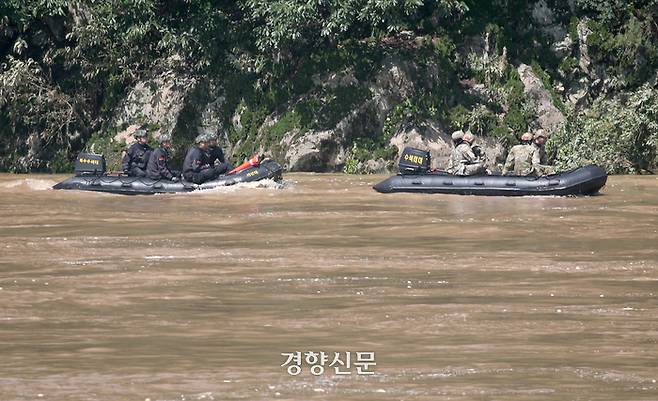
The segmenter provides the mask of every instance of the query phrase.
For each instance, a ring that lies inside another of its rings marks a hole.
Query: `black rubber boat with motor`
[[[382,193],[407,192],[497,196],[527,196],[538,195],[547,196],[591,195],[596,193],[606,184],[607,174],[603,169],[595,165],[590,165],[557,174],[540,177],[508,176],[493,175],[477,176],[457,176],[442,172],[429,172],[429,152],[408,148],[403,153],[400,163],[400,173],[385,180],[373,186],[375,190]]]
[[[167,180],[155,180],[147,178],[131,177],[119,175],[105,174],[105,158],[101,155],[83,153],[78,158],[75,169],[76,175],[56,184],[53,189],[81,190],[131,195],[166,193],[177,193],[211,189],[241,183],[252,182],[269,179],[279,182],[282,178],[282,167],[273,160],[265,159],[238,172],[220,176],[214,180],[199,184],[190,183],[185,181],[174,182]]]

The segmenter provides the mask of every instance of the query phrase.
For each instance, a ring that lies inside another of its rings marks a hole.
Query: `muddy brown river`
[[[286,186],[228,188],[201,193],[136,197],[47,189],[65,176],[0,174],[0,400],[461,400],[608,400],[613,401],[658,400],[658,179],[654,177],[611,177],[601,196],[577,198],[502,198],[442,195],[377,194],[370,187],[384,176],[288,174]],[[302,352],[301,373],[291,376],[284,353]],[[328,359],[312,372],[307,353],[325,353]],[[336,373],[335,353],[353,358]]]

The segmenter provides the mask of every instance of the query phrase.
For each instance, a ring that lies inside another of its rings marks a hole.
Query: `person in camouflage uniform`
[[[544,146],[547,139],[547,133],[542,129],[540,129],[535,132],[533,146],[538,150],[540,159],[540,164],[538,168],[540,174],[542,175],[555,174],[555,168],[549,164],[551,164],[551,159],[555,156],[549,157],[546,153],[545,146]]]
[[[451,136],[453,144],[453,148],[450,156],[448,161],[448,165],[446,171],[450,174],[454,174],[459,166],[460,156],[457,154],[456,149],[462,142],[462,137],[463,139],[464,132],[460,130],[453,132]]]
[[[476,156],[472,148],[472,145],[475,140],[475,136],[472,133],[468,132],[463,134],[462,141],[453,151],[450,158],[448,169],[449,174],[466,176],[486,174],[487,172],[484,161],[481,156]]]
[[[547,137],[546,132],[542,129],[538,129],[534,135],[534,140],[533,145],[538,149],[540,157],[540,164],[548,164],[546,152],[544,144],[545,144]]]
[[[524,176],[539,175],[540,158],[538,149],[532,144],[532,135],[529,133],[524,133],[521,138],[521,144],[513,146],[509,151],[502,173],[504,175],[509,175],[511,171],[516,176]]]

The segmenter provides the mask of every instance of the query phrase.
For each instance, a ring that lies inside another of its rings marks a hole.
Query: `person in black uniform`
[[[208,150],[208,144],[209,140],[208,136],[204,134],[201,134],[196,137],[195,142],[196,146],[190,148],[186,155],[183,166],[183,178],[187,181],[199,184],[209,181],[218,177],[221,173],[223,166],[210,166],[207,162],[206,153]]]
[[[216,167],[220,174],[223,174],[233,169],[233,165],[229,162],[226,161],[225,156],[222,149],[218,144],[218,138],[216,134],[208,134],[208,150],[205,152],[206,162],[205,164]]]
[[[148,138],[147,133],[144,129],[140,129],[135,131],[134,135],[136,142],[131,145],[122,159],[122,167],[124,174],[137,177],[146,177],[146,170],[152,148],[147,144]]]
[[[174,173],[169,167],[168,163],[169,157],[169,151],[171,148],[171,134],[162,134],[159,138],[160,146],[151,153],[146,169],[147,177],[156,180],[170,180],[175,182],[178,181],[178,174]]]

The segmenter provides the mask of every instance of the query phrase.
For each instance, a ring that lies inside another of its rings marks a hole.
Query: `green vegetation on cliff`
[[[551,138],[547,146],[550,148],[555,147],[559,148],[557,167],[563,171],[591,163],[605,166],[609,173],[638,173],[655,169],[658,164],[656,148],[658,144],[658,90],[646,85],[628,95],[625,94],[611,99],[596,100],[591,109],[569,115],[564,125]]]
[[[0,171],[66,170],[73,155],[91,143],[108,150],[121,147],[110,139],[121,127],[113,126],[113,119],[131,87],[164,69],[179,71],[200,80],[212,81],[222,88],[221,121],[237,160],[265,146],[276,156],[286,153],[281,144],[287,134],[301,136],[310,131],[331,130],[353,111],[381,94],[372,92],[372,81],[386,60],[405,60],[421,71],[434,71],[442,77],[429,81],[426,74],[411,75],[413,90],[390,101],[386,118],[344,138],[345,171],[357,172],[366,160],[380,157],[389,161],[396,155],[389,142],[399,129],[431,119],[448,129],[468,129],[508,146],[524,130],[537,128],[537,107],[524,91],[524,84],[514,66],[528,64],[550,95],[552,103],[568,117],[551,142],[560,146],[560,165],[565,168],[588,160],[603,164],[611,172],[637,172],[656,169],[656,138],[655,111],[648,103],[655,100],[658,59],[658,0],[492,1],[460,0],[348,0],[339,2],[310,0],[238,1],[202,0],[5,0],[0,3]],[[334,76],[351,78],[337,84],[317,83]],[[176,128],[184,131],[198,122],[193,115],[187,125]],[[177,142],[182,145],[192,133],[187,133]]]

